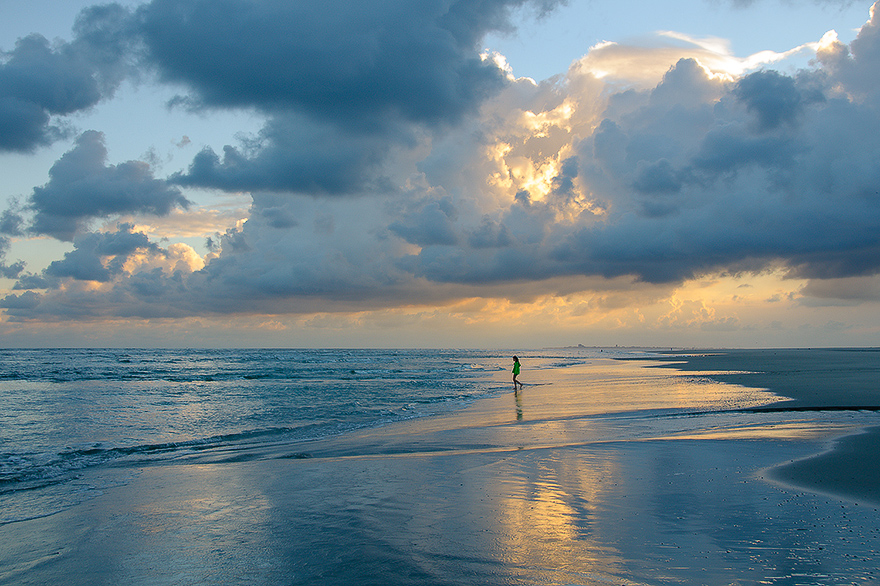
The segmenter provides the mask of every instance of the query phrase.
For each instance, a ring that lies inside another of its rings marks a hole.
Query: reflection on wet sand
[[[267,576],[272,547],[267,530],[271,523],[270,504],[249,475],[249,468],[214,465],[174,466],[174,482],[149,483],[154,487],[152,494],[139,494],[140,502],[131,503],[130,521],[134,533],[130,539],[116,540],[116,583],[138,584],[145,574],[160,578],[156,583],[171,583],[175,579],[192,576],[193,568],[204,568],[216,576],[223,576],[231,583],[239,582],[249,577],[259,580]],[[153,476],[154,470],[148,470],[145,476]],[[162,560],[161,567],[157,567],[156,560]]]
[[[550,449],[520,450],[514,458],[506,459],[491,478],[486,479],[486,489],[497,507],[493,520],[493,536],[499,557],[514,579],[535,583],[554,582],[561,580],[582,583],[585,576],[601,581],[612,576],[620,576],[625,561],[602,534],[602,525],[598,523],[599,511],[608,487],[617,485],[618,465],[609,453],[573,453]],[[517,402],[519,416],[520,396]]]

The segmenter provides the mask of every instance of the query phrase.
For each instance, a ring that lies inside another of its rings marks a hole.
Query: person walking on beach
[[[518,389],[517,384],[521,389],[524,384],[518,381],[518,376],[520,372],[521,365],[517,356],[513,356],[513,367],[512,371],[513,375],[513,380],[515,391],[515,393]]]

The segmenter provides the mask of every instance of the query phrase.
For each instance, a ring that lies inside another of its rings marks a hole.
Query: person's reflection
[[[520,391],[515,391],[514,396],[515,396],[516,410],[516,417],[517,421],[521,421],[523,417],[522,404],[522,397]]]

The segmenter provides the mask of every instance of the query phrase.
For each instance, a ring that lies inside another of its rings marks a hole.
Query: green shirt
[[[520,363],[518,362],[514,362],[513,369],[512,371],[514,375],[518,375],[520,372]]]

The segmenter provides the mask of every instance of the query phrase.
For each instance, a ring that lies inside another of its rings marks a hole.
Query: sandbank
[[[809,349],[719,350],[690,353],[672,353],[663,360],[673,362],[669,366],[690,372],[713,372],[709,376],[718,381],[766,389],[787,399],[758,409],[800,412],[880,412],[880,348],[832,348],[828,349]],[[853,434],[837,438],[825,446],[821,453],[776,467],[768,472],[776,480],[804,488],[826,492],[852,499],[880,504],[880,426],[854,429]]]

